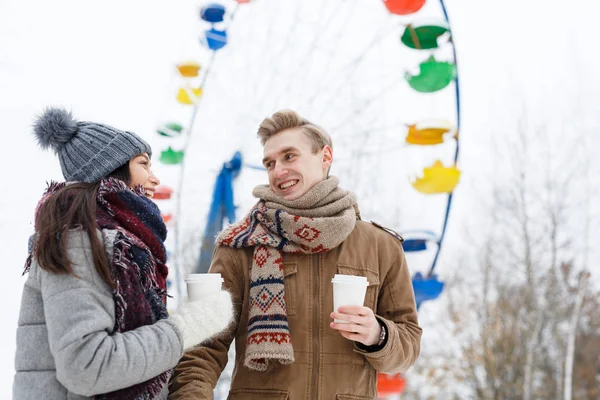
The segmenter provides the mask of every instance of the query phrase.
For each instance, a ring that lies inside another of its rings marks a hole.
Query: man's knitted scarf
[[[338,188],[338,178],[330,177],[317,184],[299,199],[288,201],[278,196],[265,185],[257,186],[252,193],[259,201],[242,221],[232,225],[222,232],[216,240],[219,245],[236,248],[254,247],[249,286],[250,303],[245,364],[250,369],[261,371],[266,370],[270,359],[286,364],[294,362],[294,356],[288,324],[284,288],[283,253],[294,253],[311,254],[325,252],[336,247],[344,241],[352,231],[357,220],[356,201],[354,194]]]
[[[116,288],[112,291],[115,304],[115,321],[114,332],[126,332],[142,326],[150,325],[169,316],[166,307],[166,280],[168,272],[164,242],[167,232],[158,207],[144,195],[144,189],[140,186],[130,190],[123,181],[112,178],[101,180],[98,192],[96,220],[105,240],[105,247],[113,273]],[[143,383],[109,393],[98,395],[94,399],[151,399],[156,397],[168,382],[172,371],[167,371]],[[39,203],[44,202],[50,195],[67,184],[51,182]],[[31,251],[25,266],[27,272],[32,260]],[[106,245],[108,240],[113,242],[112,247]]]

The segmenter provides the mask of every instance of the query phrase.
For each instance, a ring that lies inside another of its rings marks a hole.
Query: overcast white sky
[[[411,162],[399,163],[403,148],[387,158],[383,151],[403,142],[397,125],[430,115],[453,117],[452,92],[442,93],[436,98],[413,97],[403,82],[392,75],[395,70],[400,78],[406,69],[414,69],[416,57],[398,45],[400,19],[390,18],[378,0],[348,0],[332,2],[279,0],[257,0],[252,4],[240,6],[229,31],[231,43],[215,59],[194,133],[189,173],[185,177],[186,230],[203,223],[214,179],[220,164],[241,147],[250,163],[260,162],[260,148],[254,137],[257,122],[280,107],[295,107],[330,130],[340,147],[336,154],[340,174],[353,174],[347,185],[364,197],[373,189],[381,199],[366,201],[361,206],[372,219],[385,220],[398,200],[406,199],[403,187],[371,182],[406,181]],[[154,145],[156,155],[165,144],[153,132],[158,123],[175,118],[186,124],[189,113],[171,100],[178,83],[173,64],[186,59],[208,60],[208,53],[200,48],[196,39],[203,26],[197,21],[199,1],[164,1],[0,0],[0,119],[2,123],[0,169],[4,190],[0,200],[0,244],[4,268],[2,299],[6,309],[6,326],[1,335],[3,352],[0,358],[0,398],[8,397],[12,383],[15,334],[23,278],[20,274],[25,257],[33,210],[47,180],[62,178],[55,155],[38,150],[31,135],[32,120],[47,105],[64,105],[80,119],[102,122],[139,133]],[[568,126],[576,137],[583,132],[597,137],[589,145],[598,147],[599,97],[597,26],[600,4],[585,0],[556,3],[540,0],[447,0],[459,60],[463,114],[461,167],[464,179],[458,187],[451,228],[467,214],[478,185],[475,177],[498,168],[489,159],[491,137],[509,136],[524,104],[533,120]],[[384,128],[380,137],[368,143],[376,157],[362,156],[357,170],[347,169],[358,143],[347,138],[374,127]],[[241,214],[251,202],[250,187],[263,180],[260,172],[243,172],[237,187]],[[421,16],[439,21],[441,16],[438,2],[430,0]],[[178,177],[174,168],[156,167],[164,183],[172,183]],[[411,200],[410,214],[420,221],[429,206]],[[365,52],[356,71],[348,70],[347,64]],[[385,95],[376,91],[388,85],[392,88]],[[225,1],[231,11],[235,2]]]

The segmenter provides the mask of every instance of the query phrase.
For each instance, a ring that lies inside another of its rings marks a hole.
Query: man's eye
[[[294,155],[292,154],[286,154],[285,159],[288,160],[294,157]]]

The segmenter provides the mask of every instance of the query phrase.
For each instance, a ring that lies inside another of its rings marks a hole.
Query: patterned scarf
[[[270,358],[285,365],[294,362],[294,357],[288,324],[284,288],[283,253],[293,253],[312,254],[324,252],[336,247],[345,240],[352,231],[358,218],[355,195],[338,188],[338,178],[331,177],[318,183],[299,199],[290,201],[285,200],[278,196],[266,186],[262,185],[255,188],[253,194],[259,201],[242,221],[230,226],[217,237],[217,244],[233,248],[254,247],[253,258],[250,274],[250,306],[248,322],[248,332],[245,364],[248,368],[259,371],[266,371]]]
[[[101,181],[98,192],[96,220],[105,240],[109,239],[113,244],[112,248],[106,248],[116,284],[113,294],[116,318],[114,332],[125,332],[142,326],[150,325],[169,316],[166,307],[166,281],[168,272],[164,242],[167,232],[158,207],[149,199],[145,197],[143,188],[139,186],[132,190],[122,181],[110,177]],[[168,382],[172,371],[166,371],[160,375],[142,383],[113,392],[95,396],[94,398],[103,400],[116,399],[142,400],[155,398]],[[67,184],[51,182],[40,202],[40,205],[50,195]],[[31,252],[26,264],[26,272],[29,268],[32,254]]]

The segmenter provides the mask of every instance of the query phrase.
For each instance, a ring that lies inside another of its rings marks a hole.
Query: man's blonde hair
[[[285,130],[295,128],[300,128],[303,133],[307,135],[311,142],[313,155],[323,149],[325,145],[329,145],[332,149],[332,141],[330,136],[320,127],[312,123],[293,110],[285,109],[276,112],[269,118],[265,118],[260,125],[257,135],[260,139],[262,145],[264,146],[268,139],[277,134]]]

